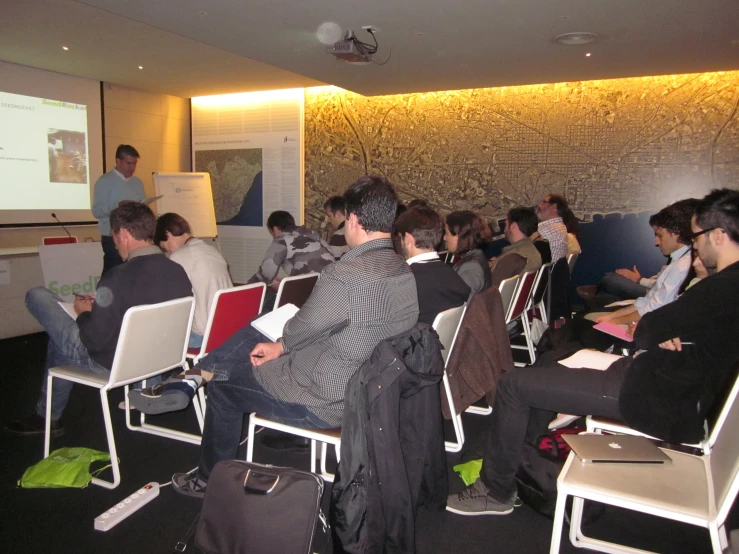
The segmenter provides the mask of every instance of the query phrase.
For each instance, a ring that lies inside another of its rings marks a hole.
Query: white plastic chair
[[[534,289],[534,283],[539,272],[537,271],[530,271],[521,275],[508,311],[506,315],[506,325],[521,317],[521,324],[525,341],[525,345],[521,345],[511,344],[511,349],[526,350],[529,356],[530,363],[534,363],[536,358],[534,346],[530,336],[530,326],[528,318],[528,313],[529,306]],[[517,366],[524,366],[525,364],[518,362],[513,363]]]
[[[736,400],[739,393],[739,379],[734,384],[709,439],[710,453],[699,456],[666,450],[673,463],[658,466],[643,464],[589,464],[580,462],[571,452],[558,479],[558,494],[550,550],[550,554],[559,552],[565,507],[567,496],[573,496],[570,530],[570,540],[575,547],[619,554],[648,552],[643,550],[612,543],[585,536],[581,528],[584,500],[590,500],[708,528],[714,554],[721,554],[728,545],[724,524],[739,489],[739,442],[735,439],[739,430],[739,405]]]
[[[200,436],[146,424],[142,413],[142,425],[134,427],[130,424],[128,404],[128,385],[151,377],[173,368],[184,367],[187,347],[194,311],[194,297],[187,297],[157,304],[137,306],[129,309],[124,316],[110,375],[93,373],[77,366],[63,366],[50,368],[48,373],[44,457],[48,457],[50,448],[50,431],[53,379],[63,379],[99,389],[112,469],[114,478],[112,482],[93,477],[92,483],[110,489],[116,488],[120,482],[120,473],[108,399],[108,390],[122,386],[126,386],[126,424],[129,429],[193,443],[200,444]]]
[[[445,441],[445,450],[449,452],[459,452],[464,444],[465,439],[461,415],[457,413],[447,375],[446,368],[462,322],[467,305],[465,304],[456,308],[452,308],[438,314],[435,319],[432,326],[436,331],[443,347],[442,356],[444,363],[443,384],[448,403],[455,435],[456,442]],[[476,408],[482,412],[485,408]]]

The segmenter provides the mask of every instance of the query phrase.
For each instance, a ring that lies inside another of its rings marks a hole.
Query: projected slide
[[[0,92],[0,200],[0,209],[8,210],[51,209],[90,209],[87,125],[87,106],[58,100]]]

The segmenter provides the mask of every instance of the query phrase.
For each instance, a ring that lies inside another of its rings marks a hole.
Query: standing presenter
[[[145,199],[144,189],[142,181],[133,175],[140,155],[132,145],[118,145],[115,156],[115,168],[102,175],[95,184],[92,213],[98,219],[98,223],[104,255],[103,275],[109,270],[123,262],[110,235],[110,223],[109,216],[111,211],[127,201],[141,202]]]

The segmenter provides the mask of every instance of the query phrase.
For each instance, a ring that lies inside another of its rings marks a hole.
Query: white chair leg
[[[49,375],[47,378],[47,394],[46,403],[45,426],[44,454],[44,458],[48,457],[50,449],[50,432],[51,420],[52,396],[53,376]]]
[[[104,388],[100,390],[100,394],[104,420],[112,469],[114,478],[112,482],[107,481],[93,477],[91,481],[94,484],[109,489],[115,489],[120,483],[120,475],[119,466],[113,431],[107,394],[107,390]]]
[[[484,407],[476,406],[469,406],[465,411],[465,413],[469,413],[479,415],[488,415],[492,413],[492,407],[488,406]]]
[[[550,554],[558,554],[560,549],[561,538],[567,495],[560,492],[557,499],[552,530],[552,536],[550,544]]]
[[[570,530],[569,534],[571,543],[577,547],[579,542],[583,537],[581,530],[581,523],[583,510],[584,500],[581,498],[573,496],[573,500],[570,521]]]
[[[310,469],[311,473],[316,473],[316,442],[314,439],[310,439],[311,452]]]
[[[253,462],[253,454],[255,435],[255,424],[253,418],[255,414],[251,413],[249,418],[247,439],[246,458],[246,462]]]
[[[452,418],[451,418],[455,434],[456,442],[445,441],[445,450],[448,452],[459,452],[462,448],[465,439],[462,425],[461,416],[456,414],[456,408],[454,404],[446,371],[444,371],[443,378],[443,383],[450,411]]]
[[[728,546],[725,530],[722,525],[720,529],[715,521],[714,523],[709,524],[708,528],[714,554],[722,554]]]

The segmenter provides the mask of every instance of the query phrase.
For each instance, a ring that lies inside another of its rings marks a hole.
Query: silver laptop
[[[622,463],[655,464],[671,463],[671,459],[651,441],[642,436],[585,434],[584,435],[564,434],[563,438],[569,445],[580,460],[587,463]]]

